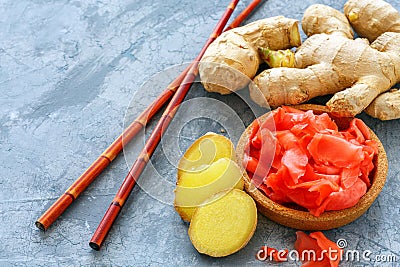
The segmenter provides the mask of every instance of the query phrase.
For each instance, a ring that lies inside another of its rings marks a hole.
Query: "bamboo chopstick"
[[[114,199],[105,214],[89,243],[90,247],[95,250],[99,250],[117,217],[129,196],[137,181],[153,153],[155,149],[158,145],[164,133],[195,79],[198,73],[198,64],[209,45],[213,42],[222,31],[230,17],[239,0],[232,0],[199,54],[194,61],[182,82],[166,108],[161,118],[156,125],[139,156],[133,165],[123,182]]]
[[[186,75],[193,63],[192,62],[184,71],[152,102],[124,131],[88,168],[52,205],[43,214],[34,224],[41,230],[46,230],[75,200],[97,177],[115,158],[122,150],[145,126],[154,116],[170,99],[174,94]],[[243,21],[257,6],[262,0],[253,0],[235,19],[224,31],[234,28],[240,25]]]

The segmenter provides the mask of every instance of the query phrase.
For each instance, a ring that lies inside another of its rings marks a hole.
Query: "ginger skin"
[[[400,80],[400,70],[394,66],[400,66],[400,34],[394,33],[386,33],[382,35],[370,46],[368,41],[363,39],[353,40],[351,27],[344,14],[330,7],[323,5],[312,5],[306,10],[302,22],[304,32],[310,36],[296,52],[295,57],[295,68],[278,68],[266,70],[255,77],[254,82],[258,87],[250,85],[250,94],[253,100],[262,105],[258,89],[269,104],[274,107],[286,104],[299,104],[319,95],[335,94],[327,104],[332,113],[342,116],[353,116],[361,112],[381,93],[389,89]],[[385,44],[382,48],[380,44]]]
[[[400,90],[392,90],[388,92],[380,95],[373,101],[371,105],[369,105],[365,111],[371,116],[378,118],[382,120],[391,120],[400,118]]]
[[[199,72],[202,84],[208,92],[217,92],[221,94],[228,94],[245,87],[248,83],[255,75],[262,61],[258,51],[259,48],[268,48],[272,50],[276,50],[285,49],[301,45],[301,40],[298,28],[298,24],[296,20],[278,16],[256,21],[247,25],[230,30],[220,35],[208,48],[199,64]]]
[[[400,32],[400,16],[397,10],[388,3],[381,0],[348,0],[344,6],[344,12],[350,23],[359,36],[367,38],[371,42],[381,35],[386,32]]]
[[[379,36],[387,32],[393,32],[400,33],[400,13],[388,3],[381,0],[349,0],[344,7],[344,11],[351,25],[360,36],[368,38],[371,41],[373,41]],[[365,112],[371,116],[383,120],[400,119],[400,92],[397,90],[391,90],[380,95],[366,108]],[[386,44],[380,40],[374,42],[373,46],[379,50],[385,49]]]

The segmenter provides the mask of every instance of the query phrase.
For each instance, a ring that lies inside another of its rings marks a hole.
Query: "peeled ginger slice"
[[[234,190],[221,192],[213,197],[215,200],[204,206],[198,207],[193,215],[189,229],[189,236],[195,248],[201,253],[214,257],[223,257],[235,253],[246,245],[253,235],[256,228],[257,220],[257,212],[256,205],[253,199],[243,191],[236,189],[232,189]]]
[[[186,172],[198,172],[203,170],[211,164],[216,161],[222,158],[227,158],[235,160],[235,152],[234,147],[232,143],[229,139],[224,136],[210,132],[197,139],[187,150],[182,157],[179,162],[178,169],[178,177]]]
[[[196,207],[206,204],[206,200],[217,193],[221,191],[235,188],[239,189],[243,189],[244,185],[243,175],[238,165],[233,161],[227,158],[222,158],[213,163],[206,169],[199,172],[183,173],[178,176],[177,186],[175,190],[175,200],[174,202],[175,208],[183,220],[190,221],[194,212]]]

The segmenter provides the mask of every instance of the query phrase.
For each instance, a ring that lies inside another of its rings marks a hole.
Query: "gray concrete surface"
[[[0,220],[0,266],[115,266],[268,265],[255,259],[255,255],[260,246],[266,244],[280,248],[293,248],[295,230],[278,225],[260,215],[255,235],[244,249],[226,258],[216,259],[198,254],[191,244],[187,234],[188,225],[180,220],[170,203],[170,192],[160,193],[163,187],[153,187],[143,179],[142,187],[136,187],[108,237],[102,251],[96,252],[89,248],[88,242],[129,168],[131,157],[121,155],[45,233],[37,230],[33,223],[51,204],[121,132],[125,123],[161,90],[157,86],[143,94],[143,84],[159,72],[169,67],[189,61],[195,57],[229,1],[188,1],[88,0],[84,1],[24,0],[17,1],[5,0],[0,2]],[[400,210],[399,171],[400,121],[381,122],[361,114],[366,122],[380,137],[387,151],[390,167],[386,186],[377,200],[363,216],[351,224],[324,233],[333,240],[344,238],[348,241],[348,249],[371,250],[374,254],[396,255],[398,263],[343,262],[342,266],[400,266]],[[342,10],[344,0],[306,1],[270,0],[264,2],[249,21],[280,14],[300,20],[304,10],[311,3],[325,3]],[[166,137],[166,144],[176,142],[182,151],[197,137],[208,131],[220,132],[224,119],[223,113],[216,112],[216,122],[202,118],[194,119]],[[143,178],[161,177],[169,187],[174,182],[176,153],[158,148],[152,160],[154,168],[147,170]],[[248,107],[237,97],[208,94],[197,84],[192,89],[188,98],[204,96],[219,100],[234,108],[246,125],[254,118]],[[240,11],[249,1],[243,1],[237,6]],[[391,1],[396,8],[400,10],[400,1]],[[198,113],[189,107],[188,113]],[[293,266],[292,261],[281,266]],[[159,79],[160,84],[168,79]]]

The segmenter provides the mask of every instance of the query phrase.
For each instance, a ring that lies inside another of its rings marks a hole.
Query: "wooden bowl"
[[[236,150],[238,164],[244,172],[245,189],[253,198],[256,202],[258,210],[268,218],[278,223],[292,228],[304,230],[326,230],[339,227],[347,224],[355,220],[363,214],[371,205],[381,191],[385,183],[388,169],[388,164],[385,150],[381,142],[371,129],[371,139],[377,141],[379,149],[378,153],[374,159],[374,163],[375,167],[370,176],[372,180],[372,184],[366,193],[355,206],[343,210],[335,211],[326,211],[317,218],[307,211],[302,211],[287,207],[271,200],[259,190],[255,187],[243,166],[244,149],[250,133],[250,127],[245,130],[239,141]],[[300,105],[295,107],[302,110],[313,110],[315,114],[320,114],[326,111],[336,123],[340,129],[346,129],[353,118],[341,118],[330,114],[325,106],[314,105],[310,104]],[[265,120],[268,113],[259,118],[261,123]]]

